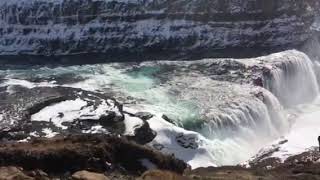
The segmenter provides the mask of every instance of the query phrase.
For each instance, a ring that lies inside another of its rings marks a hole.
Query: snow
[[[35,131],[32,132],[28,134],[32,137],[39,137],[38,133]],[[44,131],[44,133],[45,133],[45,132]]]
[[[101,21],[104,17],[121,16],[130,16],[130,8],[127,12],[121,13],[112,11],[99,13],[97,18],[85,24],[78,22],[78,17],[75,13],[73,19],[69,16],[63,16],[60,18],[71,18],[75,25],[71,25],[60,23],[53,23],[54,19],[50,17],[47,21],[48,25],[37,24],[31,23],[27,25],[19,23],[9,23],[9,17],[14,17],[17,15],[8,13],[3,19],[0,19],[0,26],[3,27],[2,39],[0,39],[0,54],[17,54],[21,52],[28,54],[39,54],[38,48],[48,45],[40,42],[51,42],[59,39],[64,48],[53,49],[49,47],[41,54],[48,55],[52,55],[79,54],[88,52],[108,52],[109,49],[120,48],[118,49],[136,47],[140,48],[157,45],[163,41],[167,41],[171,39],[179,39],[196,38],[196,40],[191,46],[185,47],[185,43],[180,45],[186,48],[193,49],[207,47],[217,47],[222,48],[230,46],[231,47],[244,44],[249,47],[254,45],[258,42],[252,41],[252,37],[258,36],[264,33],[271,32],[280,32],[287,36],[272,36],[261,43],[265,45],[285,45],[299,38],[303,38],[301,34],[297,33],[290,33],[295,31],[293,24],[300,20],[295,16],[263,21],[242,21],[238,23],[232,22],[216,22],[212,21],[208,23],[188,20],[167,19],[165,20],[154,18],[139,20],[133,22],[115,21]],[[44,6],[34,7],[39,9],[39,14],[33,15],[41,17],[42,8],[47,8],[48,14],[54,14],[55,8],[50,8],[47,2]],[[138,11],[134,14],[149,14],[155,13],[155,15],[166,11],[162,10],[155,11],[143,9],[142,13]],[[107,2],[115,1],[114,2],[136,3],[140,0],[104,0]],[[75,48],[74,42],[86,42],[83,48],[79,49]],[[257,23],[261,23],[266,24],[264,28],[253,30]],[[29,28],[35,30],[27,34],[23,34],[23,30]],[[32,7],[24,6],[25,11],[32,9]],[[10,2],[31,2],[29,1],[19,1],[15,0]],[[49,0],[52,2],[60,2],[63,0]],[[104,42],[115,41],[115,43],[109,44]],[[33,16],[25,17],[26,21]],[[237,9],[242,8],[240,4]],[[240,37],[250,37],[248,38],[238,38]],[[92,16],[88,14],[86,17]],[[141,44],[137,44],[138,40]],[[146,37],[149,40],[145,41]],[[4,10],[10,11],[4,8]]]
[[[125,119],[124,122],[125,126],[125,130],[124,135],[135,135],[134,130],[142,126],[144,122],[139,118],[135,117],[132,117],[128,115],[125,115]]]
[[[49,128],[45,128],[41,131],[46,134],[45,137],[47,138],[51,138],[59,134],[60,133],[54,132]]]
[[[201,167],[216,166],[215,159],[209,151],[210,147],[210,142],[205,138],[199,134],[195,132],[185,130],[174,125],[162,119],[158,115],[147,121],[151,128],[157,132],[157,135],[153,141],[148,145],[155,148],[161,147],[161,151],[167,154],[173,154],[179,159],[183,160],[189,164],[193,169],[196,168]],[[187,137],[193,137],[198,145],[197,149],[186,148],[182,147],[176,140],[176,137],[182,134]]]
[[[46,107],[39,112],[33,115],[32,114],[31,120],[34,121],[50,121],[54,123],[57,127],[65,128],[67,128],[61,124],[64,122],[71,122],[76,119],[81,117],[81,109],[87,105],[87,102],[80,99],[77,99],[73,100],[69,100],[58,103],[51,106]],[[63,113],[63,117],[59,116],[59,113]]]
[[[109,134],[109,133],[103,126],[99,125],[94,125],[96,126],[92,126],[91,129],[82,131],[83,133],[92,134],[102,133],[105,134]]]
[[[107,100],[102,99],[100,104],[91,105],[89,106],[87,101],[82,99],[78,98],[74,100],[68,100],[60,102],[44,108],[39,112],[31,116],[31,121],[45,121],[52,122],[58,127],[65,129],[67,127],[61,124],[64,122],[72,122],[77,119],[84,119],[88,120],[93,119],[99,119],[102,115],[106,115],[110,111],[114,112],[119,115],[120,113],[119,108],[113,103],[115,102],[109,99]],[[97,129],[92,129],[88,131],[97,132],[99,128],[95,127]],[[104,131],[102,128],[100,131]]]

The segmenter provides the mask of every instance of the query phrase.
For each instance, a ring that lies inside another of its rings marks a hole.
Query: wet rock
[[[139,113],[135,113],[134,116],[138,117],[143,120],[147,120],[151,119],[154,115],[148,112],[137,112]]]
[[[127,136],[128,139],[137,142],[139,144],[146,144],[150,142],[156,137],[157,133],[151,129],[147,121],[144,121],[143,125],[140,127],[135,129],[134,132],[134,136]]]
[[[253,85],[263,87],[263,81],[262,77],[256,77],[258,78],[253,78]]]
[[[162,116],[162,120],[163,119],[172,124],[176,124],[174,122],[174,120],[170,119],[168,116],[163,114]]]
[[[123,114],[117,114],[116,112],[111,111],[107,112],[105,112],[107,113],[99,117],[99,123],[104,126],[107,126],[111,124],[120,123],[124,120],[124,118]]]
[[[72,180],[108,180],[110,179],[105,176],[105,175],[98,173],[91,172],[83,170],[84,171],[79,171],[74,173],[72,176]]]
[[[195,137],[190,137],[184,135],[184,134],[180,134],[176,136],[176,140],[179,145],[185,148],[196,149],[198,148],[198,142],[197,144],[196,139]]]

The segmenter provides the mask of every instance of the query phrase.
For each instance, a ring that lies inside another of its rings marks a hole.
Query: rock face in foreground
[[[23,54],[51,56],[55,55],[90,54],[102,55],[103,59],[138,58],[174,58],[187,57],[212,56],[233,56],[251,56],[263,49],[269,49],[294,47],[301,44],[312,36],[310,28],[319,5],[317,0],[208,0],[193,1],[177,0],[172,1],[166,0],[150,0],[146,1],[136,0],[123,1],[119,0],[112,1],[106,0],[82,0],[78,1],[62,0],[14,0],[14,1],[0,1],[0,55],[19,55]],[[82,57],[87,64],[89,60]],[[247,53],[242,49],[248,49]]]
[[[320,179],[319,172],[320,165],[319,160],[320,154],[316,148],[298,155],[290,157],[287,161],[273,164],[261,162],[257,164],[251,164],[251,168],[246,168],[238,166],[229,166],[200,168],[193,170],[186,170],[182,175],[182,170],[186,167],[184,163],[169,156],[165,156],[120,139],[103,136],[92,136],[88,137],[80,136],[72,136],[64,138],[57,138],[50,140],[36,140],[30,143],[19,143],[0,146],[0,160],[5,157],[4,154],[16,153],[5,162],[1,160],[1,165],[8,164],[17,166],[6,166],[0,167],[0,177],[6,179],[44,179],[46,180],[59,178],[64,179],[70,178],[75,180],[82,179],[92,180],[105,179],[117,179],[130,180],[134,179],[145,180],[165,179],[170,180],[215,180],[219,179],[230,180],[238,179],[239,180],[277,180],[281,179],[290,180],[301,180],[312,179],[316,180]],[[140,165],[139,158],[147,158],[154,163],[160,168],[146,171]],[[79,159],[66,158],[63,165],[71,165],[63,171],[56,171],[56,167],[62,167],[47,163],[53,160],[55,165],[61,165],[61,159],[69,153],[73,153],[75,157],[82,157]],[[93,165],[102,165],[98,162],[103,162],[102,154],[109,158],[115,159],[109,167],[100,169]],[[134,152],[123,164],[123,153],[128,150],[127,147]],[[32,160],[36,163],[30,164],[22,164],[23,161],[18,161],[19,158],[30,161]],[[91,153],[93,153],[95,158],[89,159],[83,158]],[[140,170],[139,173],[131,173],[130,168]],[[62,145],[65,145],[65,153],[61,153]],[[97,154],[93,152],[100,149],[106,148]],[[90,171],[86,170],[76,171],[83,168],[89,168]],[[41,169],[37,169],[37,165],[41,165]],[[17,153],[15,152],[27,152],[31,153]],[[57,143],[52,147],[52,142]],[[89,144],[91,148],[86,148]]]
[[[181,174],[187,166],[183,161],[178,160],[171,156],[162,154],[145,147],[136,144],[123,139],[106,135],[71,135],[73,136],[61,137],[56,137],[52,139],[35,139],[27,143],[8,143],[0,145],[0,165],[4,166],[8,166],[12,165],[22,167],[27,170],[40,169],[55,174],[69,172],[73,172],[84,169],[89,169],[100,172],[120,170],[134,175],[138,175],[149,169],[151,166],[156,168],[170,170]]]

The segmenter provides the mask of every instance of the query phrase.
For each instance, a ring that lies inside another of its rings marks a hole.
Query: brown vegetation
[[[27,143],[6,143],[0,145],[0,166],[18,166],[28,170],[37,169],[43,169],[45,172],[54,173],[73,172],[85,169],[91,169],[97,171],[105,171],[109,169],[121,169],[134,174],[141,174],[147,169],[141,163],[141,159],[147,159],[161,169],[173,171],[181,174],[186,167],[186,165],[183,161],[175,159],[174,157],[165,155],[150,149],[121,138],[114,137],[106,135],[74,135],[66,137],[56,137],[52,139],[35,139]]]

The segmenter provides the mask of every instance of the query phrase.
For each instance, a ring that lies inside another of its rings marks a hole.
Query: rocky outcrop
[[[52,174],[63,174],[67,172],[74,172],[85,169],[90,169],[98,172],[111,171],[121,171],[137,175],[141,174],[148,169],[142,162],[142,160],[148,160],[149,163],[161,169],[165,169],[179,173],[182,173],[187,166],[183,161],[175,159],[173,156],[168,155],[164,155],[158,152],[123,139],[106,135],[71,135],[73,136],[57,137],[50,139],[35,139],[30,142],[24,143],[8,143],[0,145],[0,166],[6,166],[11,165],[21,167],[28,170],[41,169]]]
[[[1,127],[0,130],[0,140],[27,140],[33,137],[45,137],[50,138],[58,134],[64,135],[75,134],[110,134],[118,136],[123,136],[140,144],[145,144],[153,140],[156,134],[150,127],[147,121],[153,114],[141,113],[127,115],[123,110],[123,106],[109,95],[96,92],[91,92],[75,88],[57,86],[53,87],[39,87],[7,86],[4,85],[5,89],[0,90],[0,96],[2,100],[0,108],[1,115],[0,120]],[[133,123],[137,124],[133,127],[127,125]]]
[[[128,1],[118,0],[114,1],[104,0],[83,0],[79,1],[59,0],[16,0],[12,1],[1,1],[0,6],[0,55],[9,55],[1,61],[11,62],[10,55],[18,55],[24,54],[33,55],[40,55],[39,61],[43,60],[43,56],[49,56],[54,60],[60,60],[65,63],[67,58],[56,59],[52,56],[77,55],[74,59],[68,59],[91,63],[97,61],[114,59],[122,60],[155,58],[159,59],[168,58],[192,58],[206,56],[252,56],[265,50],[269,51],[298,46],[311,37],[311,32],[310,28],[319,7],[319,2],[315,0],[208,0],[194,1],[176,0],[172,1],[164,0],[157,1],[153,0],[144,1],[136,0]],[[92,55],[97,55],[97,60],[92,59]],[[24,61],[29,62],[25,55]]]
[[[73,174],[72,177],[73,180],[108,180],[110,179],[105,176],[105,175],[97,173],[87,171],[83,170],[84,171],[79,171]]]
[[[34,180],[35,178],[29,176],[24,173],[21,168],[13,167],[14,166],[10,166],[6,167],[0,167],[0,176],[2,180],[12,180],[16,179],[27,180]]]

